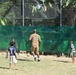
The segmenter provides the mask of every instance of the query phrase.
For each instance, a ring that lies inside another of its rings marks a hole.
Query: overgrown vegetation
[[[37,0],[24,0],[25,2],[25,25],[53,25],[51,26],[56,25],[60,25],[60,0],[41,0],[43,1]],[[18,25],[20,23],[21,26],[22,24],[22,11],[23,13],[22,6],[22,0],[9,0],[5,1],[1,0],[0,3],[0,25]],[[76,25],[76,0],[62,0],[62,10],[63,8],[62,13],[62,25]],[[36,6],[36,5],[37,1],[38,3],[43,5],[43,7],[42,11],[38,12],[35,12],[37,11]],[[37,15],[41,15],[40,17]],[[45,22],[46,20],[46,24]]]

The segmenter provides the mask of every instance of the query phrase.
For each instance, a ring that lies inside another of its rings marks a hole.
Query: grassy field
[[[26,54],[22,54],[18,55],[18,60],[17,69],[19,70],[15,70],[14,67],[14,66],[13,64],[13,69],[11,70],[9,70],[9,59],[5,59],[5,53],[1,54],[0,55],[0,75],[76,75],[76,61],[73,65],[73,63],[71,63],[71,58],[67,57],[63,57],[49,56],[41,56],[41,61],[40,62],[34,61],[32,56],[27,57]]]

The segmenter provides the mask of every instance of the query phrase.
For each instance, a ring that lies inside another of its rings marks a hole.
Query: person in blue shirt
[[[17,57],[16,52],[16,48],[14,47],[14,43],[12,42],[11,41],[10,46],[8,49],[6,56],[7,59],[8,57],[8,51],[10,56],[10,60],[9,69],[13,68],[12,67],[12,62],[14,62],[15,68],[16,69]]]

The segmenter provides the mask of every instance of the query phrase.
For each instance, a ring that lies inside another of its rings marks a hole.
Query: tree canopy
[[[25,14],[26,12],[25,17],[25,22],[27,18],[28,19],[29,19],[28,22],[31,22],[36,24],[41,23],[45,24],[44,20],[46,20],[46,24],[49,23],[51,25],[59,25],[60,23],[60,17],[59,19],[60,15],[60,2],[61,0],[24,0],[25,2]],[[22,18],[22,11],[23,13],[22,8],[22,0],[0,0],[0,11],[1,9],[0,14],[0,25],[7,25],[11,24],[9,25],[14,25],[19,24],[17,23],[21,21],[19,20],[23,21],[21,20]],[[62,23],[64,25],[76,25],[76,0],[62,0]],[[43,8],[41,12],[38,12],[36,13],[37,10],[35,6],[36,6],[36,2],[37,2],[43,5]],[[27,17],[28,14],[30,17],[30,18]],[[40,17],[37,15],[41,15]],[[27,7],[27,11],[26,9]],[[54,13],[55,11],[55,15]],[[67,19],[67,23],[66,21]],[[51,13],[53,14],[50,14]],[[18,17],[19,16],[21,17]]]

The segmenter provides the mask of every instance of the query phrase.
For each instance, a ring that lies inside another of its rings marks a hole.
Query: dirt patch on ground
[[[71,57],[62,56],[58,57],[55,55],[40,55],[41,60],[42,59],[46,59],[58,61],[71,61]],[[24,53],[20,53],[16,55],[18,55],[18,57],[24,57],[22,58],[27,57],[29,57],[27,58],[34,57],[30,54]],[[0,52],[0,55],[6,55],[6,52]]]

